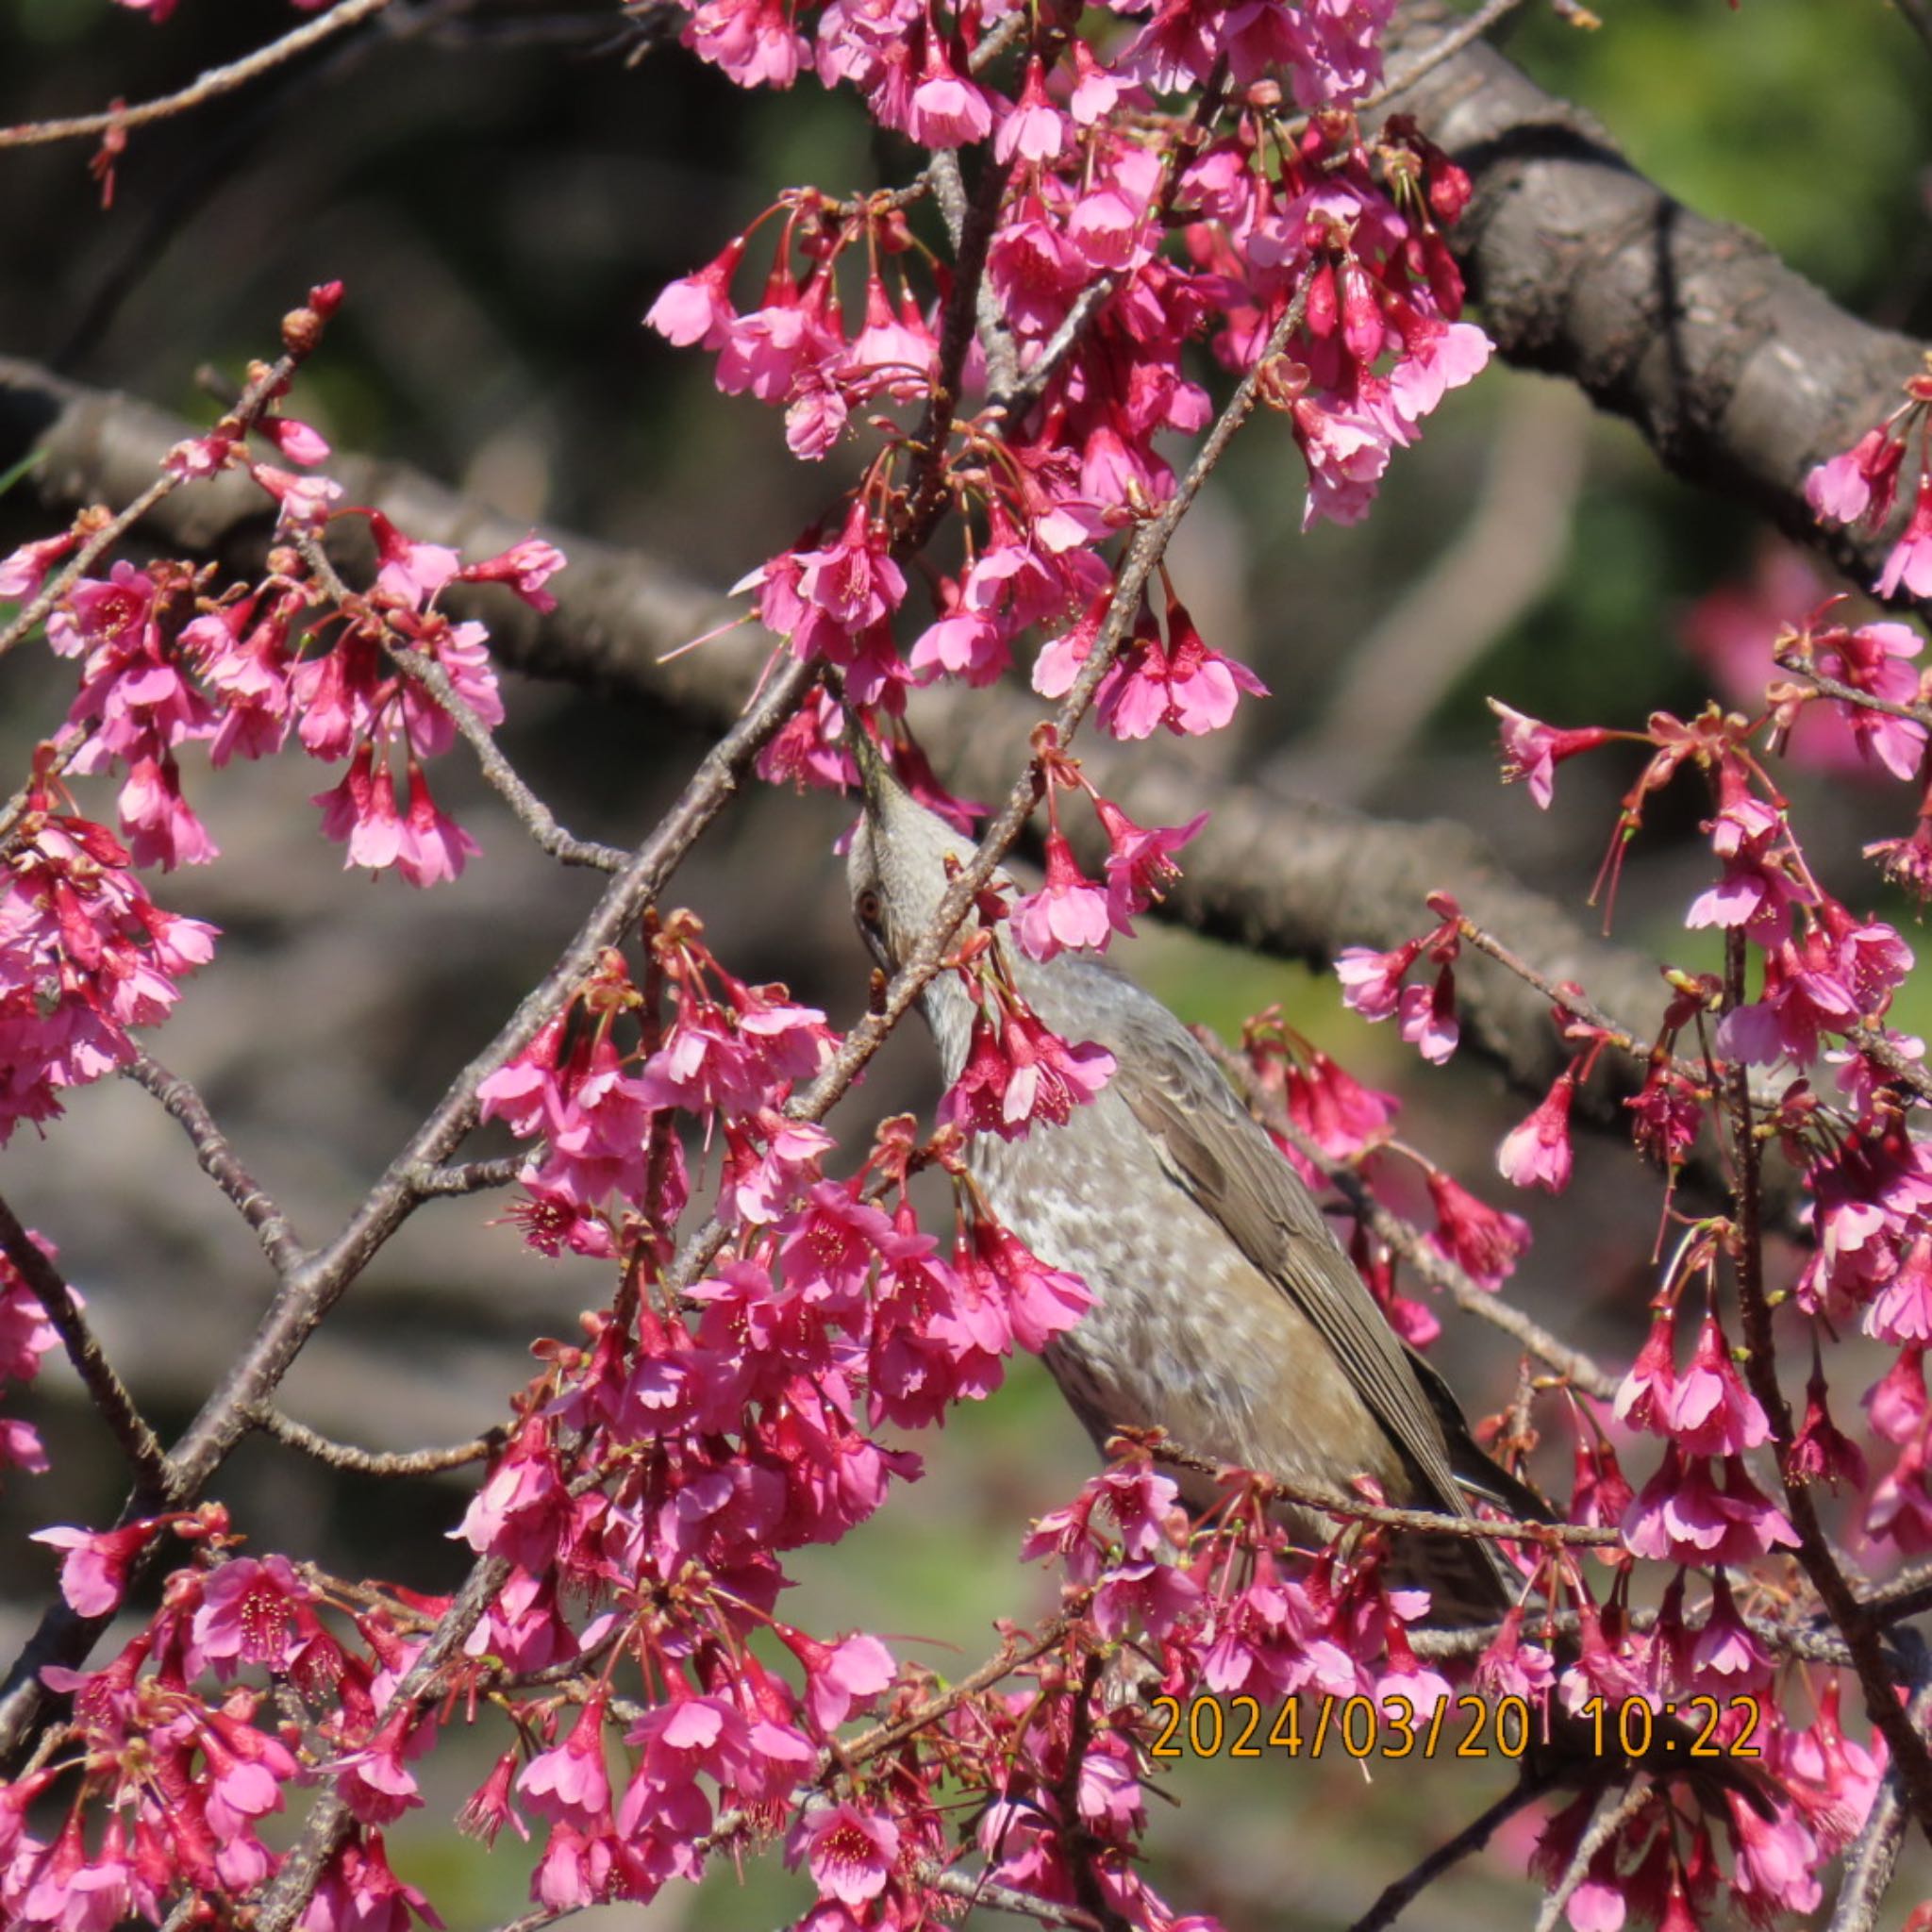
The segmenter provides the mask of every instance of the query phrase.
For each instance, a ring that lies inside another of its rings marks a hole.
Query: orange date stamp
[[[1441,1699],[1424,1714],[1399,1692],[1374,1699],[1365,1695],[1286,1700],[1272,1712],[1254,1696],[1156,1696],[1148,1705],[1159,1729],[1148,1750],[1155,1759],[1347,1757],[1356,1759],[1521,1759],[1541,1735],[1541,1716],[1528,1701],[1514,1693],[1492,1699],[1467,1692]],[[1761,1757],[1753,1740],[1763,1714],[1757,1697],[1699,1695],[1656,1707],[1641,1698],[1586,1700],[1575,1715],[1589,1730],[1595,1756],[1615,1758],[1649,1758],[1658,1752],[1690,1760]]]

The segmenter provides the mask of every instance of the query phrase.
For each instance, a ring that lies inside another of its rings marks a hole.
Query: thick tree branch
[[[1899,403],[1899,384],[1921,366],[1926,344],[1858,321],[1786,266],[1757,236],[1692,212],[1631,167],[1601,127],[1574,107],[1550,95],[1491,46],[1464,45],[1387,103],[1387,112],[1411,114],[1472,175],[1474,200],[1448,238],[1480,307],[1482,324],[1510,362],[1572,378],[1602,408],[1630,420],[1673,472],[1752,506],[1867,586],[1875,578],[1886,543],[1818,527],[1801,493],[1808,468],[1845,448]],[[1399,74],[1458,19],[1441,0],[1408,0],[1388,58]]]
[[[1210,808],[1213,818],[1186,854],[1187,873],[1165,909],[1201,931],[1267,952],[1323,964],[1343,944],[1396,945],[1427,922],[1425,894],[1445,887],[1485,928],[1537,936],[1537,964],[1552,979],[1576,979],[1638,1029],[1661,1012],[1665,993],[1654,961],[1597,940],[1560,905],[1515,882],[1474,833],[1450,823],[1405,824],[1213,780],[1161,748],[1119,746],[1096,737],[1081,752],[1092,780],[1142,824],[1176,824]],[[711,728],[735,716],[769,643],[747,626],[662,662],[665,654],[737,615],[712,591],[647,556],[566,530],[548,531],[572,562],[554,584],[558,608],[543,619],[502,592],[470,592],[488,612],[497,657],[529,675],[641,696]],[[188,425],[138,401],[72,385],[29,363],[0,358],[0,467],[38,450],[33,486],[53,510],[135,496]],[[958,791],[998,796],[1039,711],[1019,691],[924,693],[915,714],[924,741]],[[330,464],[351,501],[374,504],[414,537],[486,556],[529,532],[409,469],[345,453]],[[1541,997],[1499,968],[1474,959],[1458,983],[1465,1037],[1526,1090],[1541,1091],[1566,1059]],[[242,556],[262,543],[270,524],[259,492],[243,479],[225,477],[159,504],[144,526],[157,540],[200,555]],[[1598,1112],[1618,1113],[1606,1089]]]

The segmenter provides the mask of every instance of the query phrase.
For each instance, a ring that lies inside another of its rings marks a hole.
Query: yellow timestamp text
[[[1158,1732],[1148,1749],[1153,1758],[1256,1758],[1274,1753],[1293,1758],[1344,1756],[1357,1759],[1522,1758],[1542,1737],[1542,1715],[1520,1694],[1488,1698],[1470,1693],[1440,1699],[1425,1715],[1399,1692],[1374,1699],[1362,1694],[1340,1698],[1329,1692],[1314,1699],[1288,1699],[1272,1711],[1254,1696],[1178,1698],[1163,1694],[1149,1701]],[[1756,1698],[1698,1696],[1657,1709],[1641,1699],[1587,1701],[1576,1713],[1598,1757],[1649,1759],[1659,1752],[1690,1759],[1761,1757],[1753,1740],[1761,1714]],[[1725,1719],[1743,1711],[1741,1726]]]

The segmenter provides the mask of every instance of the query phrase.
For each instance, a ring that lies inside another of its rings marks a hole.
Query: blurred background
[[[638,322],[663,282],[700,264],[790,183],[844,192],[904,177],[907,156],[873,145],[856,104],[817,89],[747,96],[674,48],[652,51],[610,6],[397,3],[390,25],[131,141],[105,212],[82,144],[1,154],[0,349],[208,420],[199,367],[237,374],[313,281],[341,277],[349,300],[293,402],[341,445],[406,459],[507,512],[635,546],[722,588],[819,515],[844,474],[790,460],[773,412],[715,394],[703,356],[672,352]],[[1361,528],[1301,534],[1300,464],[1278,424],[1257,424],[1187,524],[1173,573],[1208,641],[1255,664],[1274,692],[1205,749],[1229,773],[1398,817],[1453,817],[1481,828],[1524,878],[1580,906],[1634,766],[1615,754],[1565,768],[1559,816],[1499,787],[1486,692],[1558,723],[1640,724],[1650,708],[1755,697],[1773,628],[1833,590],[1746,517],[1665,478],[1634,435],[1554,383],[1500,371],[1448,400]],[[334,778],[293,758],[189,782],[225,858],[158,889],[163,904],[216,921],[227,937],[154,1050],[197,1082],[240,1149],[311,1242],[325,1235],[576,924],[594,888],[537,856],[455,757],[440,782],[487,859],[432,894],[341,873],[305,797]],[[1932,335],[1932,54],[1880,0],[1611,0],[1591,36],[1529,5],[1508,48],[1547,87],[1591,107],[1637,165],[1702,212],[1743,222],[1858,314]],[[83,1093],[43,1143],[20,1135],[0,1164],[15,1211],[58,1241],[112,1353],[164,1433],[189,1418],[267,1296],[261,1257],[147,1097],[115,1082]],[[565,1334],[608,1291],[595,1266],[530,1257],[487,1199],[425,1208],[304,1354],[284,1407],[324,1431],[379,1449],[464,1438],[498,1417],[537,1334]],[[991,1618],[1041,1612],[1047,1587],[1014,1556],[1028,1517],[1068,1497],[1091,1457],[1043,1374],[1023,1363],[997,1397],[923,1442],[929,1476],[841,1550],[798,1556],[799,1623],[881,1630],[942,1669],[967,1669],[991,1647]],[[1386,1765],[1365,1805],[1358,1766],[1180,1766],[1152,1832],[1168,1896],[1242,1928],[1346,1924],[1410,1857],[1472,1816],[1501,1774]],[[851,1021],[865,982],[831,845],[847,814],[828,798],[761,793],[720,824],[675,883],[729,962]],[[1172,932],[1152,932],[1124,961],[1185,1016],[1226,1031],[1272,1002],[1359,1076],[1404,1094],[1406,1134],[1497,1203],[1493,1143],[1531,1103],[1467,1056],[1439,1072],[1341,1010],[1331,980]],[[14,0],[0,11],[0,123],[73,113],[167,92],[291,24],[260,0],[189,0],[165,29],[99,0]],[[241,1524],[342,1571],[448,1588],[467,1554],[443,1541],[474,1477],[392,1487],[351,1480],[253,1443],[221,1479]],[[505,746],[577,834],[633,843],[685,778],[705,740],[644,706],[511,680]],[[1538,1241],[1515,1286],[1543,1322],[1612,1357],[1634,1346],[1649,1289],[1655,1192],[1633,1187],[1627,1148],[1584,1141],[1570,1192],[1525,1204]],[[0,1491],[0,1638],[8,1653],[54,1578],[50,1554],[20,1555],[26,1528],[110,1520],[121,1491],[65,1368],[52,1358],[36,1388],[7,1399],[43,1431],[55,1469]],[[478,1859],[446,1822],[483,1763],[441,1752],[431,1806],[392,1835],[395,1860],[460,1929],[514,1916],[526,1880],[514,1842]],[[1857,848],[1909,829],[1911,798],[1863,777],[1822,741],[1786,776],[1829,886],[1900,919]],[[1676,922],[1701,877],[1690,797],[1666,799],[1626,873],[1618,937],[1704,966]],[[768,1859],[606,1921],[708,1929],[783,1924],[809,1890]],[[30,649],[0,667],[0,749],[11,773],[65,709],[73,671]],[[1522,1917],[1520,1839],[1427,1902],[1443,1932]],[[1438,1356],[1473,1415],[1507,1401],[1516,1363],[1497,1335],[1450,1316]],[[850,1105],[849,1119],[932,1102],[924,1036],[907,1030]],[[0,552],[42,529],[20,490],[0,497]],[[1932,1027],[1932,976],[1921,975],[1900,1021]]]

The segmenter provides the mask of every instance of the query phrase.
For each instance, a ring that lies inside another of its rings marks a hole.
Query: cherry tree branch
[[[121,1074],[151,1093],[188,1134],[198,1162],[257,1235],[277,1274],[288,1274],[301,1261],[304,1251],[287,1216],[242,1163],[192,1081],[175,1074],[143,1050],[137,1050]]]
[[[250,83],[329,38],[381,12],[391,0],[338,0],[337,6],[235,61],[206,71],[187,87],[171,94],[130,106],[123,105],[92,114],[0,127],[0,148],[24,147],[110,134],[149,124],[186,112]]]
[[[1844,450],[1899,403],[1899,384],[1922,366],[1925,343],[1858,321],[1786,266],[1757,236],[1695,213],[1635,169],[1590,116],[1545,92],[1496,49],[1475,41],[1420,75],[1386,103],[1388,112],[1412,114],[1471,175],[1474,196],[1446,238],[1481,306],[1483,325],[1508,361],[1572,379],[1602,408],[1631,420],[1665,466],[1687,480],[1750,506],[1865,585],[1874,581],[1888,545],[1879,538],[1819,526],[1802,491],[1813,465]],[[1437,43],[1457,17],[1439,0],[1407,0],[1385,49],[1392,67]]]
[[[1604,1801],[1584,1834],[1559,1883],[1542,1903],[1534,1932],[1553,1932],[1563,1917],[1569,1902],[1587,1876],[1595,1857],[1650,1801],[1654,1790],[1648,1782],[1640,1779],[1611,1801]]]
[[[1522,1778],[1449,1840],[1435,1848],[1407,1873],[1387,1886],[1368,1911],[1350,1927],[1350,1932],[1383,1932],[1429,1885],[1463,1859],[1484,1849],[1503,1824],[1543,1795],[1547,1785],[1533,1776]]]
[[[1162,1439],[1144,1444],[1154,1460],[1219,1477],[1239,1476],[1251,1481],[1265,1495],[1320,1510],[1341,1519],[1467,1541],[1516,1541],[1540,1546],[1622,1547],[1622,1534],[1614,1529],[1536,1521],[1457,1516],[1439,1511],[1375,1505],[1316,1486],[1269,1477],[1201,1457]]]
[[[1370,112],[1416,86],[1463,50],[1491,31],[1519,7],[1524,0],[1485,0],[1483,4],[1428,44],[1401,69],[1360,101],[1357,111]]]
[[[137,1514],[176,1504],[184,1495],[180,1475],[104,1353],[63,1274],[33,1241],[5,1200],[0,1198],[0,1246],[59,1336],[72,1364],[117,1442],[135,1477]]]
[[[1879,1911],[1896,1871],[1905,1835],[1907,1806],[1899,1767],[1889,1767],[1857,1837],[1844,1852],[1840,1888],[1826,1932],[1874,1932]],[[1928,1679],[1921,1645],[1918,1690],[1910,1706],[1910,1722],[1922,1735],[1932,1723],[1932,1679]]]
[[[1080,754],[1089,778],[1141,824],[1180,824],[1209,808],[1211,820],[1186,853],[1186,874],[1163,905],[1163,915],[1253,949],[1320,963],[1350,942],[1388,949],[1411,936],[1428,891],[1447,888],[1487,929],[1537,934],[1539,965],[1553,979],[1576,979],[1637,1025],[1661,1011],[1665,991],[1655,960],[1602,941],[1558,902],[1522,887],[1477,837],[1455,824],[1389,821],[1255,786],[1218,782],[1166,748],[1118,745],[1096,736]],[[593,690],[624,691],[707,726],[728,724],[758,673],[763,650],[748,632],[726,633],[668,658],[684,642],[729,625],[739,613],[662,560],[567,530],[544,532],[574,560],[554,585],[558,608],[545,618],[492,589],[444,592],[453,608],[488,611],[493,654],[512,669]],[[38,451],[32,486],[51,508],[125,497],[144,486],[161,454],[193,429],[150,406],[69,383],[32,364],[0,358],[0,465]],[[914,701],[919,736],[956,791],[999,796],[1038,717],[1037,703],[1015,689],[930,691]],[[404,466],[341,452],[330,468],[352,500],[372,505],[417,537],[480,556],[505,550],[530,532]],[[1507,974],[1474,961],[1457,984],[1466,1042],[1503,1066],[1514,1084],[1540,1095],[1568,1058],[1541,997]],[[225,476],[159,503],[147,522],[158,541],[238,560],[258,552],[270,524],[258,491],[243,478]],[[1579,1096],[1579,1115],[1624,1124],[1608,1071]]]
[[[453,1197],[497,1189],[512,1184],[528,1162],[528,1155],[521,1154],[441,1166],[425,1166],[413,1172],[409,1182],[419,1195],[426,1199],[437,1196]]]
[[[92,520],[77,548],[0,630],[0,655],[5,655],[40,625],[93,563],[168,498],[183,489],[191,479],[186,470],[165,468],[167,452],[184,438],[176,438],[155,451],[142,475],[126,486],[105,493],[132,498],[112,516],[101,511]],[[241,437],[253,426],[272,401],[282,392],[305,357],[290,350],[262,371],[246,387],[223,420]],[[184,427],[185,437],[196,433]]]
[[[250,1420],[260,1432],[326,1466],[355,1474],[386,1478],[408,1477],[441,1473],[472,1464],[491,1457],[509,1440],[509,1429],[496,1424],[466,1443],[409,1452],[378,1452],[337,1442],[265,1404],[255,1411]]]

